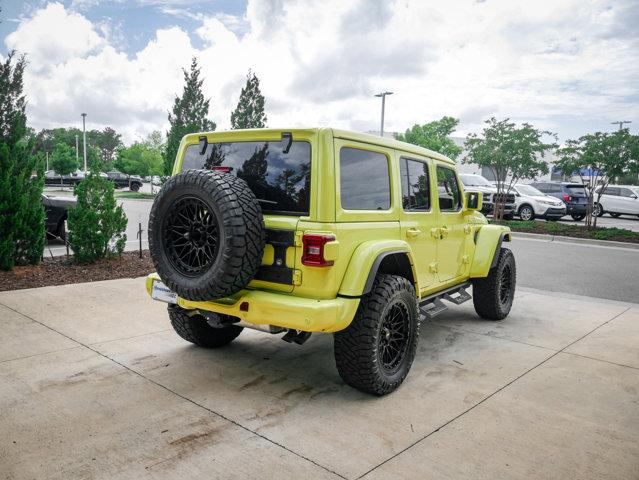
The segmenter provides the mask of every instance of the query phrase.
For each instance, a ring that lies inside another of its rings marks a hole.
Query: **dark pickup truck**
[[[115,188],[127,188],[130,186],[130,191],[137,191],[142,187],[143,182],[140,176],[131,176],[129,184],[129,176],[120,172],[114,171],[100,174],[114,183]],[[45,173],[45,186],[73,186],[79,183],[84,178],[84,174],[80,172],[77,172],[70,175],[59,175],[50,171]]]
[[[68,216],[68,208],[75,206],[77,202],[75,197],[50,196],[42,194],[42,203],[45,209],[45,226],[48,236],[52,237],[65,238],[65,233],[64,222]]]

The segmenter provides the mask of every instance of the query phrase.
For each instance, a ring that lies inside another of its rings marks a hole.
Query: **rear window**
[[[311,148],[309,143],[304,141],[293,141],[289,153],[283,154],[284,142],[238,142],[210,143],[204,154],[200,155],[198,144],[187,147],[182,165],[182,170],[195,169],[210,169],[216,166],[232,167],[231,171],[246,182],[258,199],[265,214],[281,214],[304,215],[309,213],[311,159]]]
[[[566,185],[565,187],[568,192],[574,195],[585,195],[585,189],[583,185]]]

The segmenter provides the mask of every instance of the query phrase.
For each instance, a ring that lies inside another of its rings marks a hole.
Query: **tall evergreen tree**
[[[242,89],[237,107],[231,114],[231,124],[233,129],[262,128],[266,127],[267,117],[264,110],[265,103],[265,99],[260,90],[259,85],[259,80],[255,74],[249,70],[245,87]]]
[[[176,97],[172,111],[168,116],[171,128],[167,133],[167,142],[164,154],[164,171],[167,176],[171,173],[180,142],[183,136],[190,133],[215,130],[216,123],[208,119],[210,99],[205,99],[202,90],[203,79],[199,79],[201,70],[198,66],[197,59],[193,56],[190,71],[183,70],[185,83],[181,97]]]
[[[15,263],[37,263],[41,256],[44,244],[44,214],[41,198],[43,187],[43,170],[40,160],[31,156],[32,140],[26,125],[25,98],[23,91],[23,75],[26,64],[24,56],[16,58],[15,52],[10,52],[4,62],[0,63],[0,268],[7,270],[12,268]]]

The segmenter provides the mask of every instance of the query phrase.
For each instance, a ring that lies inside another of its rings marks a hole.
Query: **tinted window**
[[[579,196],[584,195],[585,197],[585,189],[583,185],[568,185],[567,184],[566,189],[570,194]]]
[[[383,154],[370,151],[344,147],[340,151],[340,184],[341,204],[342,208],[350,210],[386,210],[390,208],[390,187],[387,157]]]
[[[258,199],[264,213],[301,215],[309,212],[311,156],[310,143],[302,141],[293,141],[288,153],[283,154],[284,142],[233,142],[209,144],[204,155],[200,155],[200,145],[192,145],[187,148],[182,165],[182,170],[193,169],[210,169],[216,166],[232,167],[231,171],[246,182]]]
[[[405,211],[425,211],[430,210],[430,189],[428,169],[428,163],[401,158],[400,163],[401,181],[402,193],[402,203]]]
[[[548,193],[560,193],[561,191],[561,185],[557,184],[549,184],[547,190]]]
[[[457,211],[461,209],[462,204],[460,190],[454,170],[448,168],[437,166],[437,180],[439,204],[440,211]]]
[[[614,196],[618,196],[620,195],[619,188],[613,187],[606,187],[603,192],[603,194],[608,195]]]
[[[625,188],[620,188],[619,190],[620,196],[625,197],[630,197],[635,194],[629,189]]]

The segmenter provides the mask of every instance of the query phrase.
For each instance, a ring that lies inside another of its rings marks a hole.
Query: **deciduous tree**
[[[631,135],[627,128],[610,133],[597,132],[585,135],[576,140],[567,140],[564,146],[558,150],[559,159],[554,166],[567,175],[578,175],[585,188],[588,202],[586,225],[596,227],[597,221],[597,216],[592,216],[594,205],[600,203],[600,198],[606,186],[615,178],[639,173],[639,136]],[[597,192],[597,186],[601,187]]]
[[[467,135],[465,146],[468,152],[463,163],[473,163],[491,170],[495,178],[497,191],[497,199],[493,215],[496,220],[502,220],[506,196],[510,191],[513,185],[523,178],[531,179],[548,172],[548,167],[543,158],[546,154],[556,148],[556,143],[543,141],[546,136],[556,141],[556,135],[551,132],[536,129],[530,124],[524,123],[519,127],[507,118],[499,121],[494,118],[485,121],[486,125],[481,136],[474,134]]]
[[[404,133],[395,136],[398,140],[420,146],[442,154],[452,159],[456,159],[462,151],[462,148],[457,145],[449,138],[459,124],[459,120],[449,116],[445,116],[440,119],[421,125],[415,125]]]

